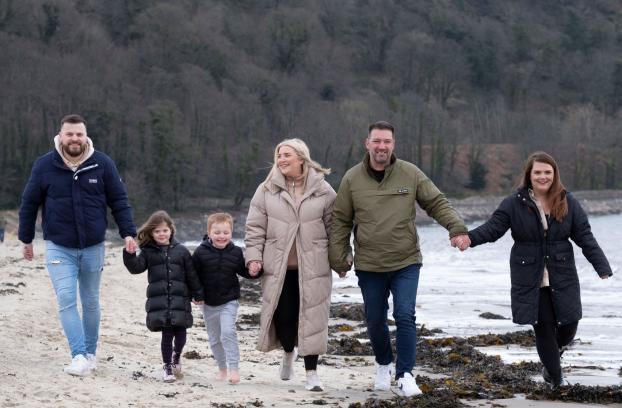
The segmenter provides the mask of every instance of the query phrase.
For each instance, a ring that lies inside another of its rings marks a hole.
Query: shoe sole
[[[411,397],[421,395],[424,393],[422,391],[411,393],[413,394],[407,395],[401,388],[397,388],[396,393],[398,395],[402,397]]]
[[[82,377],[86,376],[90,374],[90,370],[85,371],[81,372],[64,369],[64,372],[69,375],[74,376]]]

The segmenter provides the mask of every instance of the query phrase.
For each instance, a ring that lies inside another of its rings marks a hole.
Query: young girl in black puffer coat
[[[151,215],[138,231],[137,241],[141,250],[139,254],[123,251],[123,262],[131,274],[138,274],[148,270],[148,280],[146,308],[147,313],[146,324],[149,331],[162,331],[161,349],[164,366],[162,377],[164,382],[173,382],[181,373],[180,357],[186,341],[186,329],[192,326],[193,322],[191,306],[191,297],[198,304],[203,304],[203,292],[201,283],[195,271],[190,253],[187,248],[174,239],[175,227],[171,218],[165,211],[157,211]]]

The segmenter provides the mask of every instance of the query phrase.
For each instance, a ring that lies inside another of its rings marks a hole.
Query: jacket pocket
[[[331,270],[329,265],[328,256],[328,239],[317,239],[313,241],[313,251],[312,249],[313,259],[311,263],[313,270],[309,271],[311,276],[330,276]]]
[[[563,252],[554,254],[552,263],[549,263],[549,269],[551,272],[551,280],[554,285],[559,288],[574,284],[578,284],[578,276],[576,270],[574,256],[572,252]]]
[[[539,272],[537,268],[536,256],[512,256],[511,271],[511,279],[512,287],[518,287],[525,286],[530,287],[537,284],[535,283],[539,277]]]

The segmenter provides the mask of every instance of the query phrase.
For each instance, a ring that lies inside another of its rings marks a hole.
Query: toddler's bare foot
[[[225,381],[227,378],[227,369],[220,369],[216,379],[219,381]]]
[[[237,370],[231,370],[229,376],[229,383],[232,384],[237,384],[240,382],[240,378],[239,371]]]

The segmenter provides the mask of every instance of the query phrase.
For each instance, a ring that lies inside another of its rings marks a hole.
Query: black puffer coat
[[[140,255],[123,252],[123,262],[131,274],[138,274],[148,270],[148,279],[146,309],[147,314],[146,325],[150,331],[160,331],[164,328],[173,326],[190,328],[193,323],[191,304],[191,297],[198,301],[204,300],[201,285],[193,266],[191,255],[187,248],[171,238],[171,245],[167,247],[161,247],[151,242],[141,247]]]
[[[599,276],[611,276],[612,272],[608,261],[593,235],[586,215],[578,202],[570,193],[566,194],[568,205],[568,214],[560,224],[554,218],[550,218],[548,230],[545,234],[537,207],[530,197],[527,189],[523,188],[505,198],[486,223],[468,233],[473,246],[496,241],[510,228],[514,242],[510,257],[511,281],[511,298],[513,321],[519,324],[537,324],[539,297],[539,289],[543,278],[544,266],[547,267],[554,309],[559,326],[578,321],[582,316],[579,281],[576,269],[571,239],[581,248],[585,257],[592,264]]]
[[[205,304],[212,306],[218,306],[240,297],[240,287],[237,275],[250,279],[255,279],[261,276],[261,272],[257,277],[251,277],[245,264],[245,260],[241,249],[230,242],[225,248],[221,249],[214,247],[210,241],[206,239],[201,244],[194,252],[192,257],[196,271],[202,284],[205,296]]]

